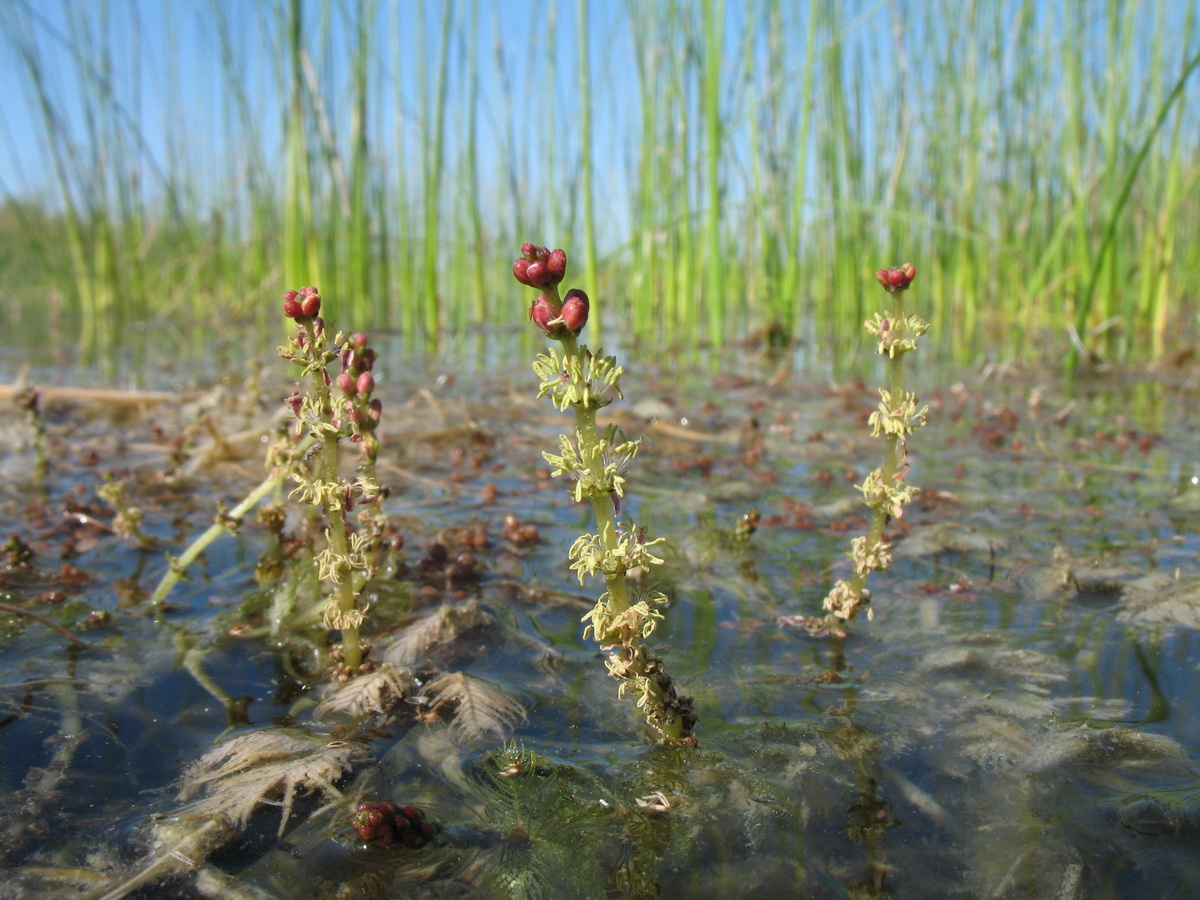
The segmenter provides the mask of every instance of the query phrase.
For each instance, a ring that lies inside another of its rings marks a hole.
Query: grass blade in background
[[[1200,244],[1178,239],[1200,227],[1200,129],[1194,72],[1200,52],[1195,11],[1189,4],[1069,0],[1051,8],[1033,1],[863,0],[841,4],[610,4],[524,0],[494,10],[479,2],[287,0],[254,11],[228,0],[168,8],[150,0],[95,6],[58,0],[0,0],[6,143],[0,150],[1,223],[37,222],[38,234],[11,223],[0,237],[15,258],[43,261],[40,269],[6,269],[25,318],[47,317],[46,286],[62,297],[63,321],[102,359],[121,339],[121,322],[171,323],[170,338],[192,347],[173,312],[190,304],[191,320],[232,315],[274,321],[257,298],[312,281],[362,327],[392,326],[432,346],[479,323],[520,325],[497,249],[529,238],[582,248],[582,279],[620,298],[622,316],[604,324],[628,336],[683,347],[738,339],[780,322],[825,361],[851,362],[840,349],[856,334],[870,269],[894,256],[922,261],[932,322],[958,360],[1063,353],[1071,325],[1089,350],[1139,360],[1170,353],[1192,339],[1200,294]]]

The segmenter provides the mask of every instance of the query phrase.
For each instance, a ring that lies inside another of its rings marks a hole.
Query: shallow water
[[[190,408],[123,409],[100,403],[49,406],[52,478],[43,495],[31,481],[26,431],[11,428],[0,496],[8,527],[36,556],[2,573],[2,602],[39,612],[87,640],[84,651],[27,617],[3,617],[0,829],[12,896],[99,896],[177,848],[165,877],[130,895],[327,897],[342,883],[358,896],[571,896],[1057,897],[1200,895],[1200,717],[1197,560],[1200,496],[1194,375],[1127,373],[1074,380],[1014,369],[916,375],[931,421],[910,442],[911,479],[925,494],[892,529],[897,562],[873,581],[873,620],[856,622],[844,643],[810,636],[789,617],[815,615],[865,521],[853,487],[879,460],[864,423],[876,400],[869,387],[791,370],[791,360],[738,356],[666,374],[633,364],[611,413],[630,436],[645,435],[623,508],[669,546],[653,578],[674,602],[651,642],[700,713],[698,749],[661,749],[646,743],[631,698],[621,700],[579,621],[598,589],[579,585],[566,567],[565,551],[589,520],[539,459],[568,421],[535,399],[528,370],[431,361],[386,378],[382,477],[393,487],[388,510],[404,541],[367,624],[381,659],[443,607],[437,636],[409,665],[416,679],[461,672],[521,703],[505,733],[465,734],[450,715],[434,716],[418,688],[371,721],[367,751],[331,789],[346,795],[342,807],[318,810],[334,793],[300,790],[280,839],[281,790],[221,847],[170,842],[204,822],[178,793],[188,767],[228,736],[297,735],[319,749],[362,723],[312,710],[326,635],[293,623],[271,634],[251,599],[265,533],[253,523],[215,545],[159,618],[139,598],[193,535],[261,478],[261,440],[250,434],[228,461],[173,464],[171,438],[190,433],[192,461],[215,432],[235,435],[269,416],[284,383],[254,389],[231,381]],[[418,806],[443,830],[424,849],[360,848],[347,839],[351,804],[362,796]],[[121,478],[159,546],[141,549],[109,532],[113,511],[94,494],[106,472]],[[748,543],[731,538],[738,517],[756,507],[763,521]],[[504,537],[506,516],[537,529],[534,543]]]

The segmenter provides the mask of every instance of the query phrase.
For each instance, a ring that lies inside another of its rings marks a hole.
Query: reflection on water
[[[221,879],[270,896],[327,897],[341,881],[368,896],[556,896],[1056,897],[1200,895],[1200,792],[1193,777],[1200,743],[1195,424],[1177,412],[1194,403],[1194,386],[1135,376],[1068,383],[1030,372],[922,372],[931,421],[912,443],[912,480],[925,490],[907,518],[890,526],[898,561],[874,586],[874,621],[857,623],[846,641],[809,637],[786,617],[814,614],[865,522],[852,486],[877,462],[863,423],[875,401],[869,388],[749,354],[660,371],[633,362],[612,418],[645,440],[625,503],[653,534],[671,538],[657,579],[674,604],[653,642],[700,711],[700,749],[680,752],[646,745],[628,700],[619,700],[578,620],[593,601],[568,572],[564,553],[588,517],[538,470],[564,423],[537,404],[527,368],[458,358],[415,362],[396,349],[380,364],[386,414],[383,471],[393,487],[390,514],[403,543],[375,594],[374,641],[397,664],[465,675],[524,709],[507,744],[485,730],[464,740],[434,694],[415,691],[374,725],[368,758],[337,782],[340,791],[419,805],[443,830],[424,850],[354,847],[341,812],[315,814],[331,794],[300,790],[280,841],[280,806],[260,808],[237,833],[218,821],[222,849],[181,839],[160,824],[187,813],[176,798],[180,776],[220,738],[276,726],[323,745],[340,720],[313,717],[314,661],[325,637],[287,618],[256,592],[255,567],[269,542],[261,525],[216,545],[158,620],[141,601],[172,553],[259,479],[259,443],[249,438],[223,462],[188,463],[214,435],[243,434],[275,406],[243,385],[245,347],[212,350],[207,363],[235,373],[216,395],[190,390],[205,381],[195,368],[122,369],[116,384],[188,389],[185,406],[119,410],[95,403],[51,407],[52,481],[45,503],[29,496],[23,432],[9,430],[0,496],[9,530],[35,552],[28,566],[6,551],[0,602],[39,613],[83,636],[93,647],[83,652],[23,615],[2,618],[3,864],[32,897],[98,889],[169,835],[208,863],[170,869],[180,896],[209,896]],[[106,473],[121,478],[161,546],[143,549],[116,539],[95,489]],[[762,516],[750,541],[732,539],[739,519],[752,508]],[[263,398],[283,397],[288,386],[266,373]],[[533,355],[516,337],[503,359]],[[69,383],[80,371],[35,371]]]

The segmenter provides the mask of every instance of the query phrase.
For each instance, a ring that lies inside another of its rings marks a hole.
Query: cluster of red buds
[[[563,249],[550,250],[526,242],[522,247],[522,257],[513,263],[513,274],[519,282],[533,288],[540,289],[557,286],[564,279],[566,268],[566,255]]]
[[[541,290],[528,311],[529,320],[535,324],[549,337],[557,339],[578,335],[587,323],[590,305],[588,295],[580,289],[571,289],[560,299],[557,288],[565,276],[567,259],[563,249],[550,250],[526,242],[522,247],[522,256],[513,263],[513,274],[523,284]]]
[[[372,369],[377,356],[376,351],[367,346],[367,336],[361,332],[353,334],[343,346],[340,357],[342,370],[335,383],[344,396],[344,408],[352,426],[352,440],[360,444],[363,454],[367,459],[374,460],[378,450],[378,442],[374,434],[381,418],[382,404],[380,400],[370,397],[376,386]]]
[[[578,335],[587,323],[589,311],[589,299],[584,291],[577,289],[570,289],[561,304],[556,306],[553,300],[544,293],[539,294],[529,311],[529,319],[541,328],[546,335],[553,338]]]
[[[414,849],[424,846],[433,838],[437,830],[434,824],[426,820],[423,812],[414,806],[401,806],[391,801],[376,803],[365,801],[359,804],[351,820],[351,824],[360,840],[367,844],[376,842],[382,846],[389,846],[398,842],[408,849]]]
[[[914,279],[916,274],[915,267],[910,263],[906,263],[901,266],[876,270],[876,279],[884,289],[890,293],[906,290]]]
[[[296,319],[312,319],[320,313],[321,300],[317,287],[307,286],[298,290],[290,290],[284,293],[283,313],[289,318]]]

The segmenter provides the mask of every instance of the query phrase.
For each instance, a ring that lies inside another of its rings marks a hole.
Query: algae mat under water
[[[721,374],[630,372],[624,423],[648,438],[625,502],[669,546],[655,579],[674,605],[652,642],[698,706],[700,747],[671,749],[647,744],[628,700],[619,700],[578,619],[593,603],[569,574],[564,554],[585,516],[548,477],[540,456],[562,425],[534,403],[525,371],[442,378],[389,391],[380,472],[392,485],[389,565],[371,585],[375,677],[337,692],[319,680],[330,638],[306,612],[316,581],[288,557],[307,542],[305,519],[253,522],[214,545],[159,616],[144,603],[166,560],[261,477],[262,417],[279,402],[228,386],[181,404],[108,405],[103,397],[49,402],[50,482],[36,485],[25,431],[10,428],[0,494],[6,525],[2,624],[0,829],[5,897],[977,897],[1200,896],[1200,640],[1200,539],[1195,377],[1135,374],[1063,384],[1016,370],[966,374],[955,386],[923,389],[931,421],[910,447],[919,503],[890,529],[898,560],[874,585],[873,621],[856,623],[844,643],[797,628],[844,570],[849,539],[864,529],[854,486],[878,453],[863,425],[877,398],[856,383],[818,388],[760,361],[740,361]],[[359,804],[409,810],[401,840],[364,845],[351,826]],[[121,485],[150,542],[117,536],[109,480]],[[740,518],[754,508],[762,517],[749,541],[735,537]],[[25,613],[34,613],[87,641],[84,649]]]

